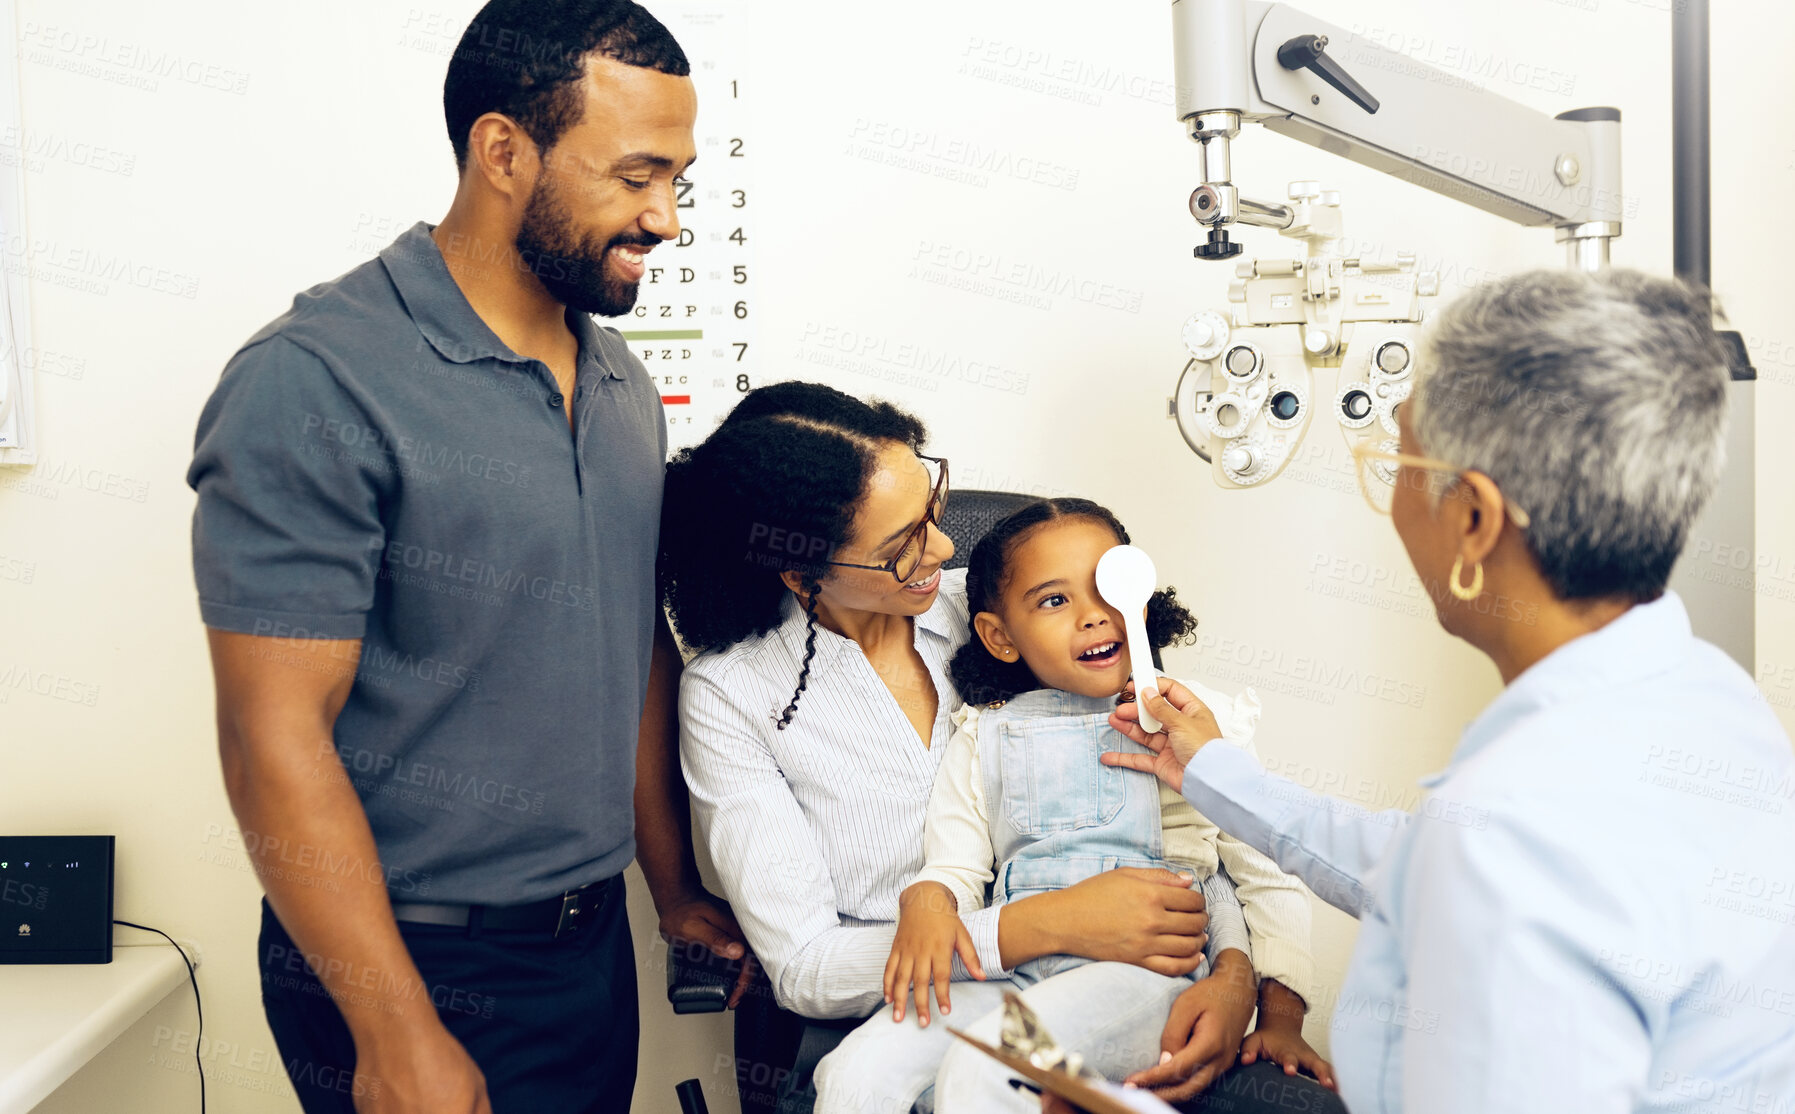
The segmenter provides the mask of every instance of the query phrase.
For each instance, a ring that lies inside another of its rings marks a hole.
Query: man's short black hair
[[[465,167],[470,126],[482,115],[496,111],[517,122],[543,152],[551,148],[566,129],[578,123],[584,110],[578,85],[586,58],[594,53],[626,64],[688,77],[691,69],[685,54],[668,29],[643,7],[628,0],[491,0],[477,14],[464,33],[449,63],[443,93],[446,124],[459,168]]]

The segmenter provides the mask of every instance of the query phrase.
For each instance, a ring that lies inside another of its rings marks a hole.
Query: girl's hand
[[[932,982],[941,1015],[949,1013],[953,955],[957,952],[975,979],[985,978],[969,933],[957,914],[957,900],[943,884],[926,880],[909,886],[900,897],[900,917],[893,947],[884,973],[884,1000],[894,1005],[893,1021],[903,1020],[906,996],[913,994],[920,1027],[929,1025],[928,994]]]
[[[1263,1058],[1283,1067],[1287,1075],[1295,1075],[1299,1068],[1307,1070],[1325,1087],[1336,1090],[1332,1068],[1303,1038],[1302,1029],[1306,1006],[1302,998],[1274,978],[1261,981],[1257,1028],[1243,1043],[1240,1061],[1244,1066]]]
[[[1331,1090],[1337,1089],[1330,1063],[1316,1052],[1302,1036],[1300,1025],[1293,1030],[1284,1026],[1267,1027],[1262,1025],[1246,1038],[1241,1048],[1240,1062],[1245,1065],[1262,1058],[1282,1066],[1287,1076],[1295,1076],[1300,1068],[1306,1070],[1315,1077],[1320,1084]]]
[[[1152,1088],[1159,1097],[1170,1102],[1183,1101],[1203,1091],[1222,1073],[1234,1064],[1256,1003],[1253,973],[1249,959],[1231,948],[1218,957],[1215,971],[1183,992],[1174,1003],[1163,1032],[1160,1064],[1136,1073],[1124,1080],[1127,1086]]]
[[[1191,758],[1203,747],[1223,734],[1211,710],[1187,688],[1178,682],[1161,677],[1164,696],[1150,691],[1145,697],[1146,708],[1162,723],[1162,731],[1149,735],[1139,725],[1139,700],[1121,705],[1110,716],[1110,723],[1116,730],[1153,751],[1151,755],[1132,753],[1106,753],[1100,757],[1105,764],[1153,773],[1176,791],[1182,792],[1183,773]]]

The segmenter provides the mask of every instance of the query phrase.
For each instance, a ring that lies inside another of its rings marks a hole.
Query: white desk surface
[[[115,945],[111,964],[0,965],[0,1114],[25,1114],[176,989],[188,987],[188,969],[174,946],[159,941],[152,945]]]

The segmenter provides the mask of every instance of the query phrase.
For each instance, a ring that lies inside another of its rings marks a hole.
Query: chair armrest
[[[820,1061],[842,1043],[849,1034],[867,1018],[814,1019],[804,1018],[798,1050],[793,1064],[790,1085],[783,1098],[779,1114],[811,1114],[816,1096],[814,1076]]]
[[[698,942],[675,940],[667,945],[667,997],[676,1014],[686,1014],[720,1012],[726,1008],[728,996],[740,971],[740,960],[727,960]]]

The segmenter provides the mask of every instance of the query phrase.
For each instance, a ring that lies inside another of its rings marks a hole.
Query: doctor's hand
[[[1163,695],[1149,691],[1145,699],[1146,708],[1162,723],[1162,730],[1150,735],[1139,724],[1139,703],[1131,702],[1119,706],[1109,717],[1110,725],[1133,741],[1146,746],[1155,753],[1148,755],[1133,753],[1104,753],[1100,760],[1108,765],[1151,772],[1175,790],[1181,792],[1184,770],[1197,751],[1223,734],[1211,710],[1182,683],[1162,677]]]

